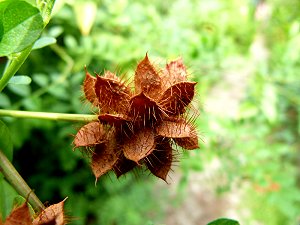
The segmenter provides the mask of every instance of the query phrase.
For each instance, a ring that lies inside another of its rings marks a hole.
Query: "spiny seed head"
[[[198,148],[198,138],[195,127],[193,124],[194,119],[189,119],[186,112],[194,96],[196,82],[187,81],[187,72],[185,67],[181,58],[168,63],[165,68],[157,70],[151,62],[146,54],[145,58],[139,62],[135,71],[134,80],[135,90],[133,91],[126,85],[121,80],[117,75],[109,71],[105,71],[104,75],[93,77],[87,72],[83,85],[83,89],[86,99],[99,109],[98,121],[92,122],[82,127],[75,136],[74,143],[75,147],[81,147],[94,148],[91,160],[91,164],[92,170],[97,179],[104,174],[111,170],[119,177],[136,167],[144,164],[152,174],[166,181],[169,172],[174,161],[174,157],[177,153],[172,146],[177,145],[185,149],[191,150]]]

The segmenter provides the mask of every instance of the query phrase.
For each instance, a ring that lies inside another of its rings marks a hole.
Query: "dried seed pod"
[[[162,79],[164,83],[163,88],[164,86],[164,90],[168,88],[174,84],[180,82],[182,82],[187,80],[187,73],[185,65],[183,63],[182,57],[178,59],[170,62],[171,63],[166,64],[166,68],[163,70],[162,75]]]
[[[135,162],[124,157],[124,155],[120,155],[120,156],[117,162],[114,166],[113,168],[114,172],[118,178],[128,172],[135,168],[138,165]]]
[[[128,138],[124,143],[122,147],[123,147],[124,156],[128,159],[129,159],[139,164],[139,161],[144,158],[151,154],[155,147],[154,134],[152,129],[145,128],[140,130],[132,135],[132,137]]]
[[[118,81],[103,77],[97,76],[97,79],[95,85],[95,91],[98,98],[99,104],[100,109],[102,113],[111,113],[124,114],[128,111],[129,107],[129,102],[131,94],[129,88],[120,82]]]
[[[131,117],[136,126],[151,126],[155,123],[161,119],[161,115],[162,111],[155,101],[147,96],[143,93],[143,92],[131,98],[130,103],[129,117]]]
[[[159,101],[159,104],[164,111],[170,116],[178,115],[182,114],[186,111],[186,107],[189,105],[193,98],[195,93],[194,88],[196,84],[196,82],[181,82],[173,85],[166,90],[163,94]]]
[[[138,165],[145,163],[150,171],[156,176],[166,181],[166,179],[172,163],[173,158],[170,140],[174,143],[186,149],[193,149],[198,148],[198,139],[196,130],[190,121],[185,119],[184,114],[194,96],[196,82],[187,82],[187,72],[181,58],[170,62],[166,66],[164,70],[160,71],[156,70],[149,60],[147,53],[145,57],[139,64],[136,69],[134,79],[135,89],[133,97],[128,86],[124,85],[116,74],[106,71],[103,77],[98,76],[94,78],[87,74],[84,86],[85,95],[89,101],[99,106],[100,112],[98,117],[99,121],[89,125],[83,126],[75,137],[74,143],[76,147],[81,146],[94,146],[95,150],[92,156],[91,165],[93,172],[97,178],[109,171],[113,170],[118,178]],[[95,88],[92,90],[87,88],[91,86]],[[100,123],[102,128],[98,129]]]
[[[172,150],[172,148],[170,144],[168,139],[163,140],[165,141],[160,142],[157,144],[155,150],[151,153],[153,154],[149,155],[145,161],[148,168],[151,172],[154,175],[166,181],[167,176],[169,171],[170,171],[173,159]]]
[[[95,88],[96,78],[92,76],[86,71],[86,76],[83,85],[83,89],[86,99],[92,103],[93,105],[97,107],[99,105],[98,98],[95,92]]]
[[[29,209],[27,202],[25,202],[20,206],[14,209],[11,213],[6,219],[4,223],[4,225],[31,225],[32,223],[32,221]]]
[[[159,97],[161,90],[161,79],[159,75],[152,64],[151,63],[148,58],[148,55],[146,54],[145,58],[139,63],[135,72],[134,82],[135,84],[135,92],[136,94],[140,94],[142,92],[154,99],[156,99]]]
[[[131,121],[124,116],[126,115],[118,114],[102,114],[98,116],[98,119],[104,124],[110,124],[108,125],[119,127],[125,124],[125,123]]]
[[[115,81],[117,82],[121,82],[120,79],[116,74],[109,71],[105,71],[104,73],[104,77]]]
[[[38,217],[34,219],[32,225],[65,225],[66,223],[66,221],[64,213],[64,203],[66,199],[64,199],[64,200],[56,204],[54,204],[48,207],[38,215]]]
[[[95,150],[92,156],[91,165],[92,170],[97,180],[100,176],[101,176],[109,171],[113,168],[117,161],[119,157],[120,152],[117,151],[116,134],[112,129],[108,135],[107,136],[107,140],[109,141],[99,144],[95,145]]]
[[[178,120],[170,121],[163,121],[156,129],[157,134],[164,137],[173,138],[175,142],[175,143],[184,148],[190,150],[198,148],[198,138],[196,130],[193,124],[187,122],[183,119],[176,119]]]
[[[75,148],[80,147],[90,147],[103,142],[106,140],[106,132],[102,124],[98,122],[92,122],[83,126],[76,134],[73,142],[75,146]]]

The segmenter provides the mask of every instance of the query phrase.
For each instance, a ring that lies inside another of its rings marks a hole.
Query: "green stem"
[[[30,53],[32,48],[32,46],[31,46],[27,48],[26,48],[13,59],[10,64],[5,71],[0,81],[0,92],[3,90],[9,81],[19,69],[21,66],[23,64]]]
[[[57,113],[37,112],[27,111],[7,110],[0,109],[0,116],[6,116],[20,118],[28,118],[39,119],[54,120],[73,121],[83,121],[85,122],[96,121],[98,116],[97,115],[81,114],[71,114]]]
[[[45,207],[35,194],[30,188],[27,184],[14,167],[0,149],[0,167],[1,171],[7,180],[14,188],[19,194],[25,198],[28,198],[28,202],[36,209],[40,211],[45,209]]]

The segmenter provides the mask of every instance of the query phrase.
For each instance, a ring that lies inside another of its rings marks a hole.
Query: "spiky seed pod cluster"
[[[181,59],[169,62],[164,69],[158,71],[151,63],[146,53],[145,58],[137,65],[134,78],[134,91],[128,86],[123,83],[114,73],[106,71],[103,76],[92,77],[87,71],[83,86],[83,88],[86,99],[99,109],[98,121],[92,122],[85,125],[79,130],[74,139],[74,143],[75,147],[85,147],[93,150],[91,158],[91,167],[96,179],[111,170],[119,177],[137,166],[146,165],[152,174],[166,181],[167,176],[174,159],[174,151],[172,146],[177,145],[189,150],[198,149],[198,139],[195,127],[191,121],[185,114],[186,110],[194,97],[196,82],[187,81],[187,71]]]

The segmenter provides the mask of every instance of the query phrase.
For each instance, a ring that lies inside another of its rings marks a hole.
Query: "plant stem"
[[[45,207],[35,194],[30,188],[27,184],[14,167],[0,149],[0,167],[1,171],[7,180],[14,188],[19,194],[25,198],[28,198],[28,202],[36,209],[40,211],[45,209]]]
[[[27,118],[40,119],[64,121],[83,121],[85,122],[96,121],[98,116],[97,115],[81,114],[71,114],[57,113],[37,112],[27,111],[7,110],[0,109],[0,116],[7,116],[19,118]]]
[[[29,47],[25,49],[14,58],[6,69],[0,81],[0,92],[3,90],[9,81],[19,69],[26,59],[30,53],[32,48],[32,46]]]

